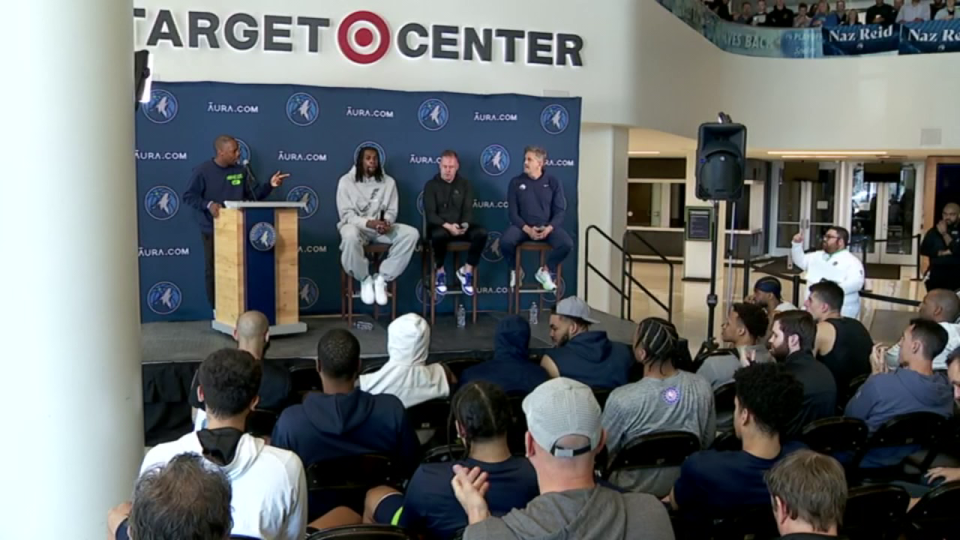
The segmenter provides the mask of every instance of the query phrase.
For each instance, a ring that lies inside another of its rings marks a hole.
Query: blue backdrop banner
[[[919,23],[909,23],[902,25],[900,34],[899,49],[899,54],[917,54],[960,51],[960,19],[942,20]]]
[[[822,30],[823,46],[824,55],[829,56],[856,55],[884,53],[898,50],[900,38],[900,25],[893,24],[889,25],[872,24],[868,25],[840,26]]]
[[[475,194],[474,220],[492,232],[478,272],[479,309],[506,310],[508,275],[499,246],[500,233],[507,227],[507,187],[510,179],[522,172],[524,146],[538,145],[548,149],[547,172],[562,181],[568,206],[564,228],[576,241],[578,230],[578,160],[581,99],[577,98],[543,98],[515,95],[482,96],[439,92],[429,93],[275,85],[238,85],[222,83],[157,83],[137,116],[136,149],[139,208],[139,249],[142,322],[210,319],[204,286],[203,248],[194,210],[181,202],[194,167],[213,157],[213,141],[219,134],[231,134],[240,141],[241,159],[248,159],[259,182],[266,182],[278,169],[291,175],[267,200],[305,201],[308,208],[300,213],[300,307],[303,315],[339,312],[339,242],[335,196],[338,179],[351,168],[357,148],[368,143],[380,149],[386,171],[397,180],[400,198],[400,221],[422,230],[422,187],[437,172],[439,153],[450,147],[460,155],[460,173],[472,182]],[[398,283],[399,312],[420,311],[424,298],[419,251]],[[576,294],[577,249],[565,261],[559,295]],[[437,308],[450,313],[459,298],[447,297]],[[527,276],[533,276],[537,263],[531,255],[525,266]],[[495,163],[481,158],[499,150],[501,158]],[[555,302],[558,294],[550,294],[546,301]],[[446,265],[452,271],[452,254]],[[366,308],[358,301],[358,313]]]

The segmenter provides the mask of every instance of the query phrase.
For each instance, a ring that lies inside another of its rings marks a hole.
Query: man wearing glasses
[[[801,269],[806,270],[808,286],[823,280],[833,281],[841,287],[844,293],[844,298],[841,314],[845,317],[857,318],[860,310],[860,291],[864,283],[864,270],[861,261],[847,249],[850,233],[844,228],[835,226],[828,228],[822,239],[822,250],[808,253],[803,252],[803,232],[797,234],[793,237],[791,256],[794,263]],[[809,296],[809,286],[805,295]]]

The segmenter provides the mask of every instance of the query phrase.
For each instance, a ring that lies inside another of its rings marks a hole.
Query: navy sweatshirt
[[[571,378],[596,389],[612,389],[628,384],[630,371],[635,361],[632,350],[627,344],[610,341],[605,331],[589,331],[574,336],[564,345],[547,351],[546,355],[552,359],[558,370],[561,377]]]
[[[212,159],[201,164],[195,168],[187,189],[182,199],[185,203],[195,209],[198,223],[203,234],[213,234],[213,218],[207,207],[212,201],[222,205],[225,201],[256,200],[261,200],[269,196],[273,189],[269,182],[253,187],[253,197],[247,184],[246,173],[244,167],[237,165],[221,167]]]
[[[556,229],[561,228],[565,217],[566,201],[561,183],[554,177],[544,172],[539,179],[534,180],[524,173],[512,179],[509,185],[508,193],[509,216],[511,224],[521,229],[526,225],[535,227],[551,225]]]

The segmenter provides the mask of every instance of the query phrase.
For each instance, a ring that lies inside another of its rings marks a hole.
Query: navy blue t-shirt
[[[782,446],[780,454],[774,459],[762,459],[741,450],[731,451],[703,450],[692,455],[682,464],[680,476],[674,487],[674,499],[685,519],[700,520],[722,515],[728,508],[769,504],[769,492],[763,476],[778,460],[792,452],[806,447],[801,442],[791,441]]]
[[[401,522],[407,528],[427,535],[429,539],[443,540],[451,538],[467,525],[467,517],[455,496],[451,484],[453,476],[453,463],[422,464],[413,475],[406,492]],[[505,515],[515,508],[524,508],[531,500],[540,494],[535,470],[525,457],[512,457],[502,463],[486,463],[471,459],[455,462],[470,468],[478,466],[489,475],[490,487],[486,497],[491,515],[498,517]]]
[[[221,205],[228,200],[238,201],[254,199],[261,200],[269,196],[273,189],[269,181],[252,188],[248,186],[248,181],[245,167],[238,165],[222,167],[212,159],[199,165],[195,168],[187,189],[183,197],[183,202],[196,210],[197,220],[202,232],[210,234],[213,229],[213,218],[207,207],[209,203],[215,202]]]

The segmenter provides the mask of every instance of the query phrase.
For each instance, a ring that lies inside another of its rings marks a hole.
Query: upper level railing
[[[820,58],[826,56],[839,56],[873,54],[917,54],[951,52],[960,52],[960,19],[901,24],[836,26],[829,28],[777,28],[753,26],[725,21],[709,10],[701,0],[657,0],[660,4],[719,48],[730,53],[752,56],[790,58]],[[731,1],[731,6],[740,3]]]

